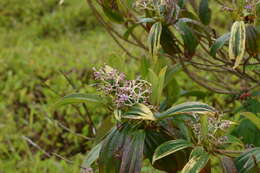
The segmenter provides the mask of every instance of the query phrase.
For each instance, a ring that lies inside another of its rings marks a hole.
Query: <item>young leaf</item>
[[[150,30],[148,38],[149,50],[152,55],[155,55],[157,52],[159,48],[160,44],[160,40],[162,29],[162,24],[159,22],[157,22],[153,24]]]
[[[157,91],[158,89],[157,94],[158,92],[156,103],[156,105],[159,105],[160,104],[160,100],[163,92],[164,86],[165,76],[167,68],[167,66],[164,67],[164,68],[160,70],[158,77],[158,79],[157,86],[158,84],[157,88],[158,87]]]
[[[162,69],[161,69],[157,77],[156,73],[151,69],[149,69],[149,73],[148,75],[149,81],[152,85],[152,91],[151,100],[154,105],[159,105],[160,103],[161,98],[164,86],[165,74],[166,74],[167,66],[166,66]]]
[[[202,137],[205,138],[208,136],[208,116],[204,115],[203,114],[200,118],[201,132]]]
[[[154,121],[155,119],[155,118],[151,110],[146,106],[142,104],[138,104],[134,106],[130,109],[131,110],[127,112],[121,117],[124,118],[133,119],[150,120]]]
[[[230,33],[227,33],[225,34],[220,37],[216,39],[215,43],[211,46],[210,51],[210,55],[214,57],[215,57],[218,50],[223,47],[226,42],[230,39]]]
[[[165,111],[164,112],[155,114],[155,117],[160,120],[161,119],[168,118],[168,117],[180,114],[190,114],[194,113],[207,114],[213,114],[213,115],[217,113],[218,111],[214,108],[206,104],[198,102],[185,102],[187,103],[180,104],[172,107]]]
[[[88,168],[98,159],[102,144],[103,143],[100,143],[95,146],[89,151],[82,164],[81,167],[86,168]]]
[[[206,165],[209,160],[209,156],[211,156],[206,151],[199,149],[199,151],[200,152],[194,151],[198,149],[196,148],[192,151],[191,155],[192,155],[190,160],[189,161],[184,167],[181,172],[182,173],[199,173]]]
[[[201,21],[204,25],[208,25],[210,23],[211,15],[211,11],[209,7],[208,0],[202,0],[200,1],[199,10],[199,16]]]
[[[244,55],[245,48],[246,36],[245,27],[245,23],[242,21],[237,21],[232,25],[230,38],[229,43],[229,56],[231,60],[235,59],[235,64],[233,68],[234,68],[238,67]]]
[[[92,102],[100,103],[104,102],[104,98],[103,100],[99,95],[91,94],[87,94],[75,93],[77,94],[72,94],[64,97],[62,98],[54,104],[54,107],[57,107],[69,104],[79,103]]]
[[[257,166],[257,163],[260,162],[260,147],[255,147],[257,148],[250,149],[244,153],[239,156],[239,157],[235,159],[235,164],[238,171],[238,173],[245,173],[249,171],[254,167]]]
[[[153,163],[157,160],[158,160],[169,155],[174,153],[180,150],[182,150],[189,147],[192,147],[193,144],[185,140],[181,139],[176,139],[178,140],[174,140],[168,141],[162,144],[156,149],[154,154],[153,157]]]

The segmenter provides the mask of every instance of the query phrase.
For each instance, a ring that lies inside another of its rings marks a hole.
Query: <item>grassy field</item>
[[[61,108],[55,111],[55,113],[50,113],[50,108],[53,103],[62,96],[78,91],[85,92],[91,90],[87,85],[89,82],[90,71],[93,65],[98,66],[104,64],[113,64],[113,66],[127,72],[123,67],[126,56],[107,34],[93,16],[84,1],[78,0],[67,2],[62,6],[58,6],[58,1],[53,0],[37,1],[27,0],[22,2],[18,0],[6,0],[0,2],[0,60],[1,64],[0,73],[0,87],[1,91],[0,100],[0,173],[10,173],[17,172],[22,173],[79,172],[79,167],[85,154],[91,146],[92,142],[80,137],[76,136],[59,126],[57,120],[65,127],[70,129],[75,132],[87,136],[89,132],[84,115],[86,112],[80,109],[76,110],[71,107]],[[55,157],[49,158],[43,152],[29,144],[23,137],[29,138],[47,152],[55,152],[73,161],[73,164],[68,164],[66,161],[57,159]],[[91,104],[88,108],[90,113],[94,118],[94,123],[98,126],[99,121],[104,113],[104,110],[96,109]],[[129,64],[133,63],[130,59]]]

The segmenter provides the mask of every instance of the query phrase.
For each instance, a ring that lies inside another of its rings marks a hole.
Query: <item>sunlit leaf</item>
[[[179,140],[174,140],[168,141],[160,145],[155,151],[153,158],[153,163],[157,160],[158,160],[164,157],[174,153],[178,151],[192,146],[193,144],[187,141],[182,139],[177,139]]]
[[[135,119],[147,120],[151,120],[154,121],[155,119],[155,118],[152,112],[148,107],[143,104],[136,104],[136,105],[132,107],[129,111],[124,114],[123,114],[122,118]]]
[[[203,152],[193,152],[192,151],[193,155],[190,159],[189,161],[184,167],[181,172],[182,173],[199,173],[201,169],[202,170],[205,167],[209,160],[209,156],[211,155],[205,151],[201,151]],[[197,150],[197,148],[193,149],[196,150]]]
[[[235,60],[234,68],[238,67],[240,63],[243,58],[245,49],[246,36],[245,27],[245,23],[242,21],[237,21],[232,25],[230,38],[229,43],[229,56],[231,60]]]
[[[218,111],[214,108],[206,104],[198,102],[185,102],[187,103],[180,104],[172,107],[165,111],[164,112],[155,114],[155,117],[159,119],[163,119],[168,117],[180,114],[190,114],[194,113],[205,114],[211,114],[213,115],[217,113]]]

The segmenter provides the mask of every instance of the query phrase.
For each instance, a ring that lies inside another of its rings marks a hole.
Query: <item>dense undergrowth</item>
[[[117,48],[110,38],[91,14],[85,2],[79,0],[67,2],[61,6],[58,5],[58,1],[53,0],[45,1],[31,1],[8,0],[0,2],[0,50],[0,63],[1,61],[0,77],[1,82],[0,111],[0,172],[44,172],[77,172],[83,155],[90,147],[90,142],[85,139],[74,135],[59,126],[56,121],[57,120],[63,125],[75,132],[87,136],[89,135],[84,110],[71,108],[60,109],[53,114],[50,113],[49,109],[54,102],[63,95],[74,92],[79,90],[84,92],[90,89],[85,85],[89,83],[91,64],[115,63],[114,65],[122,68],[123,59],[121,62],[115,60],[126,55]],[[53,158],[48,160],[44,154],[27,143],[21,136],[26,136],[46,150],[48,152],[56,152],[76,162],[72,166],[64,161],[58,162]],[[95,124],[98,125],[105,110],[97,109],[90,105],[88,108]],[[70,78],[69,83],[66,77]],[[73,86],[69,84],[73,82]]]

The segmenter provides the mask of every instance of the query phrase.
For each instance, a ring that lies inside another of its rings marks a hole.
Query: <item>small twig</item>
[[[50,157],[54,156],[60,159],[65,161],[70,164],[74,164],[75,162],[64,157],[54,152],[49,153],[49,152],[46,151],[37,144],[34,142],[29,138],[25,136],[22,136],[22,140],[23,139],[33,146],[34,147],[42,152],[43,152],[43,154],[50,158]],[[88,169],[88,168],[80,166],[78,166],[82,169]]]
[[[58,121],[56,120],[54,120],[46,116],[46,120],[47,119],[50,121],[52,121],[65,130],[75,135],[83,138],[87,140],[93,140],[93,138],[87,137],[81,134],[75,132],[70,129]]]

